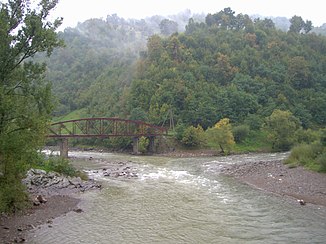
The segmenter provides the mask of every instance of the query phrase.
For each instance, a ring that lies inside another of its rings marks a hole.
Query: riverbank
[[[25,184],[30,195],[31,203],[31,207],[22,212],[17,213],[13,215],[0,215],[0,243],[22,243],[27,242],[26,237],[28,231],[38,228],[42,225],[47,224],[50,229],[53,219],[63,215],[71,211],[75,211],[77,213],[82,212],[82,209],[78,208],[78,204],[80,201],[79,194],[86,191],[94,189],[101,189],[100,185],[93,181],[84,181],[77,177],[66,177],[53,172],[48,173],[42,170],[32,169],[27,172],[26,177],[22,182]]]
[[[262,190],[279,195],[280,196],[289,197],[292,201],[302,205],[309,204],[321,205],[326,207],[326,174],[322,173],[314,172],[305,169],[301,167],[290,168],[281,161],[272,161],[268,162],[260,162],[237,164],[227,166],[222,169],[222,173],[235,178],[249,185]]]
[[[27,232],[34,229],[40,227],[40,225],[47,224],[49,228],[51,228],[52,220],[69,212],[74,210],[78,211],[77,205],[80,201],[77,195],[73,196],[61,195],[57,195],[47,198],[47,203],[37,206],[33,206],[23,212],[8,216],[4,215],[0,217],[0,243],[18,243],[29,242],[26,238]]]

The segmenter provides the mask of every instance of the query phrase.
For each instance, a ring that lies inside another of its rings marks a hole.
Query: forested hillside
[[[96,115],[115,116],[119,115],[121,108],[119,101],[124,88],[130,85],[132,78],[133,70],[132,66],[142,52],[146,50],[146,43],[148,38],[154,34],[169,35],[178,31],[184,31],[186,25],[190,17],[200,20],[203,20],[205,16],[201,15],[194,15],[189,11],[184,11],[167,19],[161,16],[155,16],[140,20],[130,19],[126,20],[115,15],[109,15],[105,20],[101,19],[91,19],[78,24],[76,28],[68,28],[59,33],[59,37],[65,41],[66,47],[55,50],[51,58],[47,60],[48,68],[48,79],[53,82],[53,91],[58,100],[58,105],[55,112],[55,116],[66,114],[75,110],[84,108],[87,115],[98,114]]]
[[[203,22],[199,20],[201,16],[192,16],[188,11],[174,17],[176,21],[157,16],[142,20],[125,20],[115,15],[109,16],[106,20],[92,19],[80,24],[75,28],[70,28],[59,34],[65,40],[66,48],[56,51],[49,62],[48,78],[53,81],[53,89],[59,100],[59,105],[54,115],[60,115],[81,109],[86,116],[117,116],[128,118],[145,120],[157,124],[162,124],[166,119],[167,114],[172,111],[176,122],[191,125],[201,124],[205,129],[225,117],[230,118],[232,123],[240,124],[245,122],[253,127],[259,127],[263,119],[276,109],[289,110],[298,118],[304,128],[325,126],[326,112],[326,38],[312,33],[312,23],[296,15],[291,19],[289,30],[285,32],[276,27],[271,19],[251,19],[248,15],[236,14],[228,8],[217,13],[207,15]],[[178,25],[178,20],[184,21],[190,19],[185,27]]]
[[[299,119],[304,127],[318,126],[325,125],[326,109],[326,38],[309,33],[312,23],[303,21],[300,17],[296,16],[291,19],[291,27],[287,33],[276,29],[274,23],[268,19],[252,21],[247,15],[235,14],[230,8],[207,17],[205,23],[197,23],[190,19],[185,33],[175,34],[167,38],[163,38],[157,35],[151,37],[148,42],[148,54],[138,62],[138,75],[131,85],[130,97],[131,113],[135,110],[147,114],[150,121],[156,123],[162,123],[167,110],[172,109],[177,120],[186,124],[201,125],[205,128],[225,117],[230,118],[231,122],[238,124],[248,120],[257,122],[269,115],[276,109],[289,110]]]

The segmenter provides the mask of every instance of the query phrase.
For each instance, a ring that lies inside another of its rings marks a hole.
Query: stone
[[[68,179],[70,183],[70,184],[74,185],[76,188],[81,187],[82,183],[82,181],[80,177],[74,177],[72,178],[68,178]]]
[[[43,175],[47,174],[45,170],[37,169],[31,169],[30,171],[34,174]]]
[[[306,204],[304,200],[300,199],[297,200],[300,205],[305,205]]]
[[[37,195],[36,198],[37,201],[42,204],[42,203],[46,203],[47,201],[47,199],[41,195]]]
[[[84,211],[82,209],[79,208],[72,210],[77,213],[82,213]]]

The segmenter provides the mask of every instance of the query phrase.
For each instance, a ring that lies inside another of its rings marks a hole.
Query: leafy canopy
[[[30,1],[24,0],[10,0],[5,3],[0,3],[0,121],[0,172],[2,173],[0,177],[0,184],[5,189],[15,186],[19,189],[21,173],[24,171],[24,165],[32,162],[38,147],[42,144],[47,123],[52,109],[50,83],[44,80],[45,64],[35,63],[32,58],[38,53],[45,52],[50,55],[55,47],[61,46],[63,44],[57,37],[56,30],[61,23],[62,19],[57,19],[52,22],[48,20],[50,12],[57,4],[58,0],[41,0],[35,9],[31,8]],[[6,204],[2,205],[4,209],[9,204],[13,205],[16,201],[16,195],[6,193]]]

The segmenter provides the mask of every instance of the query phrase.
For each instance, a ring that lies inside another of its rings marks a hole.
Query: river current
[[[202,158],[189,158],[147,157],[102,153],[72,152],[68,155],[76,158],[72,161],[76,167],[86,170],[94,170],[104,168],[108,162],[131,161],[132,166],[137,169],[138,177],[130,179],[111,178],[92,175],[95,179],[101,181],[104,188],[100,191],[94,191],[81,194],[82,200],[78,207],[84,209],[82,213],[71,212],[54,220],[50,228],[48,224],[44,225],[30,233],[31,243],[170,243],[326,243],[326,212],[325,208],[302,206],[292,203],[288,200],[243,184],[232,178],[219,174],[220,168],[227,164],[247,161],[251,162],[265,160],[273,160],[286,158],[287,154],[265,154]]]

